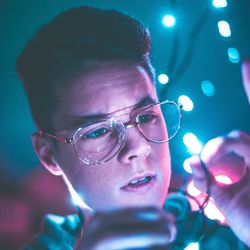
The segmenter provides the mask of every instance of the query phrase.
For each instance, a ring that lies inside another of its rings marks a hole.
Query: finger
[[[73,235],[77,235],[79,232],[81,227],[81,223],[80,219],[78,215],[69,215],[65,217],[64,221],[61,226],[62,229],[66,231],[70,234]]]
[[[250,105],[250,59],[248,59],[244,61],[242,65],[242,73],[243,83],[245,90],[249,103]]]
[[[72,250],[72,245],[68,245],[63,242],[58,242],[47,236],[48,235],[41,234],[35,239],[33,243],[26,248],[23,249],[28,250],[45,250],[43,249],[50,250],[62,250],[60,249],[68,250]]]
[[[63,242],[70,245],[73,244],[74,240],[75,240],[73,236],[62,228],[63,223],[65,222],[65,218],[63,217],[51,214],[47,214],[44,221],[44,228],[43,230],[46,235],[54,241],[57,242]]]
[[[219,161],[226,155],[230,153],[234,153],[240,157],[242,157],[248,166],[250,165],[250,136],[243,132],[239,131],[233,131],[224,137],[218,137],[209,141],[205,146],[201,154],[201,158],[206,164],[207,166],[212,165]]]
[[[190,160],[190,164],[192,171],[192,176],[194,184],[199,190],[205,193],[208,193],[208,191],[213,191],[207,189],[212,188],[215,182],[214,178],[211,173],[207,170],[206,171],[202,165],[202,164],[201,160],[199,156],[192,156]]]

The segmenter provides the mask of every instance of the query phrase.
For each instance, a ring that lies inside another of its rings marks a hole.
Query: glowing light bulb
[[[201,153],[203,147],[202,143],[198,140],[197,136],[192,133],[189,132],[187,133],[183,136],[183,142],[188,149],[191,154],[197,154]]]
[[[231,35],[231,31],[229,23],[225,21],[220,21],[218,22],[219,34],[220,32],[221,36],[226,37],[230,37]]]
[[[240,59],[239,53],[237,49],[235,48],[229,48],[228,51],[228,59],[233,63],[239,63]]]
[[[162,20],[163,24],[167,27],[170,28],[168,27],[173,27],[175,25],[176,21],[175,17],[172,15],[165,15]]]
[[[219,8],[223,8],[227,7],[227,0],[213,0],[213,3],[214,7]]]
[[[182,109],[188,112],[193,110],[194,105],[192,100],[187,96],[185,95],[181,95],[180,97],[179,95],[178,102],[180,103],[184,106],[183,107]]]
[[[187,191],[190,195],[195,197],[200,195],[201,193],[201,191],[197,188],[195,187],[193,181],[191,181],[187,186]]]
[[[218,220],[222,223],[226,222],[225,221],[225,218],[221,211],[217,208],[213,201],[210,199],[206,206],[204,210],[204,212],[209,219],[214,220]]]
[[[191,165],[190,167],[190,162],[191,158],[186,159],[183,163],[183,167],[186,172],[191,174],[192,172]]]
[[[167,84],[169,81],[169,77],[165,74],[160,74],[158,77],[158,81],[162,84]]]

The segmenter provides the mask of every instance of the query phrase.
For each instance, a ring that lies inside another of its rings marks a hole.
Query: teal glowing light
[[[207,80],[205,80],[201,82],[201,88],[204,95],[209,97],[214,96],[215,92],[215,88],[212,82]]]
[[[175,17],[172,15],[165,15],[162,20],[164,26],[169,27],[173,27],[175,25],[176,21]]]
[[[228,51],[228,58],[231,62],[236,64],[239,63],[240,59],[240,56],[238,50],[235,48],[229,48]]]

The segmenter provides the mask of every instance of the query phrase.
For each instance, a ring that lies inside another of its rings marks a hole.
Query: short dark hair
[[[44,130],[51,130],[50,117],[52,111],[55,104],[54,92],[56,83],[80,71],[88,70],[92,62],[102,63],[115,60],[128,60],[143,66],[151,79],[154,80],[154,72],[150,62],[151,56],[151,41],[148,29],[139,20],[113,10],[104,10],[99,8],[89,7],[75,7],[58,15],[47,24],[40,28],[31,40],[29,41],[17,60],[17,71],[23,83],[30,105],[32,114],[36,124],[40,128]]]

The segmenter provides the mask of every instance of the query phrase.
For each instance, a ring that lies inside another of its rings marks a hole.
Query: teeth
[[[134,180],[129,183],[130,185],[134,185],[139,183],[148,181],[150,178],[151,177],[144,177],[136,180]]]

